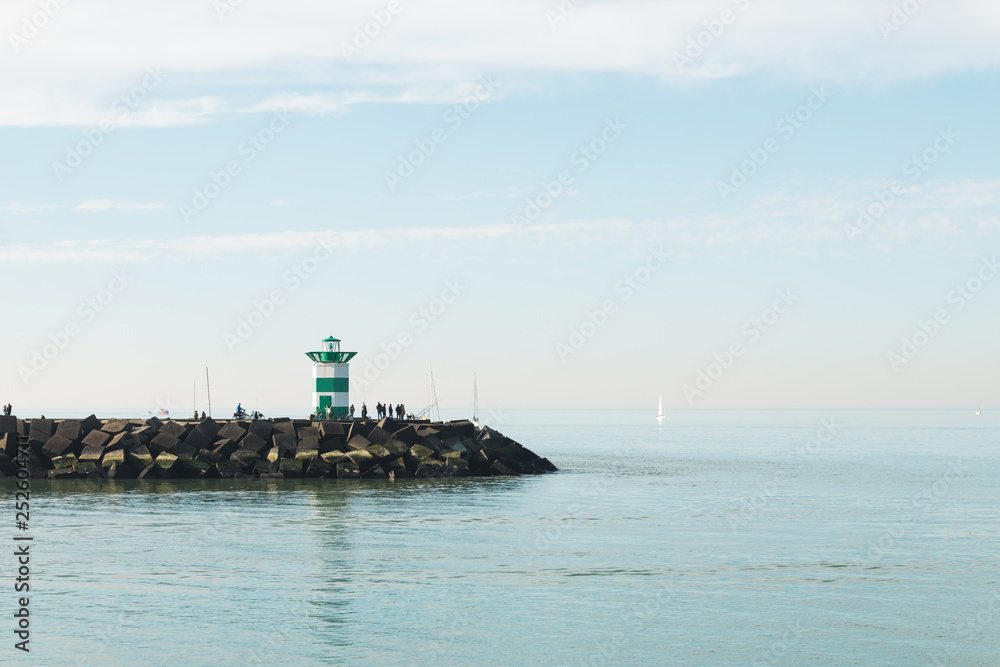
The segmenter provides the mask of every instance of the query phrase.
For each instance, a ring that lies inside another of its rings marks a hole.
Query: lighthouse
[[[325,414],[326,407],[331,407],[331,417],[336,418],[345,418],[349,412],[349,361],[358,353],[341,351],[340,347],[341,341],[333,336],[322,340],[321,351],[305,352],[313,362],[313,373],[312,414]]]

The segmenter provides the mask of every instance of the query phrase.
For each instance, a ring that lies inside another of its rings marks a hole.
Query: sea
[[[2,665],[1000,665],[1000,412],[955,410],[674,410],[658,423],[654,411],[522,410],[490,411],[483,421],[551,460],[561,471],[545,476],[384,481],[307,480],[31,481],[29,531],[15,530],[14,485],[4,479],[0,566]],[[30,534],[30,594],[15,593],[14,537]],[[30,654],[15,648],[18,598],[30,596]]]

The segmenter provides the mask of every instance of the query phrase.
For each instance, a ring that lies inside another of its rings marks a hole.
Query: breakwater
[[[280,418],[248,421],[222,420],[99,419],[93,415],[83,420],[19,419],[13,416],[0,416],[0,476],[11,477],[26,459],[30,478],[67,479],[90,478],[275,478],[298,477],[353,479],[384,479],[541,474],[558,470],[549,461],[489,427],[480,428],[469,421],[440,422],[383,420],[321,421]]]

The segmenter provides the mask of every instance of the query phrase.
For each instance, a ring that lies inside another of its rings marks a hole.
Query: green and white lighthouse
[[[321,351],[306,352],[313,362],[313,415],[321,410],[325,413],[327,407],[332,408],[330,413],[333,418],[343,418],[349,414],[349,361],[358,353],[341,351],[340,346],[341,340],[332,337],[323,340]]]

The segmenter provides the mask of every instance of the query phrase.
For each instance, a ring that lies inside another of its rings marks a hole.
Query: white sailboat
[[[980,402],[977,406],[976,415],[981,415],[981,404]]]
[[[658,422],[662,422],[665,418],[663,411],[662,402],[662,394],[659,397],[659,403],[657,419]]]
[[[473,411],[473,416],[471,422],[478,428],[480,425],[479,414],[478,391],[476,374],[474,372],[474,388]]]

